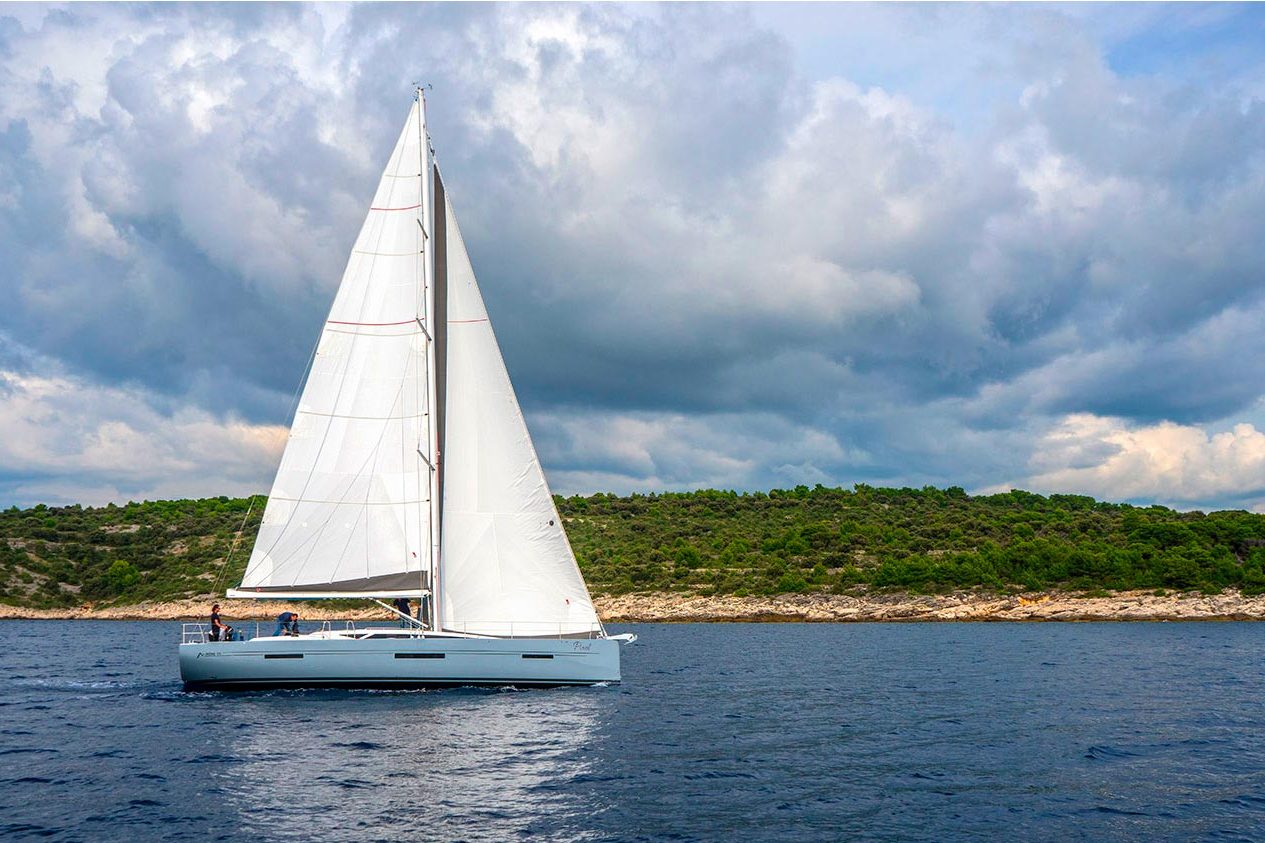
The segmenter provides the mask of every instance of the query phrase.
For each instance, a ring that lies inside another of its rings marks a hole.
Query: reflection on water
[[[183,693],[176,675],[177,624],[0,622],[0,839],[116,841],[403,840],[789,840],[1265,840],[1265,624],[873,625],[654,625],[638,627],[639,641],[624,651],[622,687],[528,691]]]
[[[215,702],[232,708],[232,719],[240,723],[221,752],[234,756],[236,764],[213,766],[212,781],[240,816],[241,831],[260,838],[358,837],[357,833],[417,833],[448,839],[497,839],[529,833],[546,818],[551,826],[582,828],[594,806],[579,803],[572,790],[558,785],[588,771],[591,744],[609,700],[609,688],[543,691],[343,692],[275,692]]]

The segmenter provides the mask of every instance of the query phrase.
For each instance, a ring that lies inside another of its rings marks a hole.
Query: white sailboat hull
[[[251,689],[292,687],[416,688],[477,685],[539,687],[620,682],[620,641],[607,638],[578,639],[488,638],[447,636],[353,637],[333,632],[292,637],[260,637],[248,641],[185,643],[179,649],[181,677],[187,689]]]

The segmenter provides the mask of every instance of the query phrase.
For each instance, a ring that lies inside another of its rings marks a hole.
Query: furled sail
[[[441,452],[443,487],[439,611],[443,629],[461,632],[520,636],[586,633],[599,629],[596,613],[564,532],[501,355],[450,202],[444,200],[442,229],[446,235],[446,369],[445,447]],[[436,196],[442,196],[442,183],[436,180]]]
[[[416,102],[392,153],[352,253],[320,339],[241,587],[232,593],[244,596],[278,593],[294,596],[347,595],[399,596],[421,594],[431,558],[431,477],[424,454],[429,453],[428,395],[423,272],[425,237],[418,212],[429,199],[424,174],[422,113]]]

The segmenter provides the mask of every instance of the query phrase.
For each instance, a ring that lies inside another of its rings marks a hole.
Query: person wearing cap
[[[232,628],[222,622],[220,615],[220,605],[216,602],[211,609],[210,624],[211,628],[210,633],[210,640],[215,641],[223,640],[227,641],[232,640]]]

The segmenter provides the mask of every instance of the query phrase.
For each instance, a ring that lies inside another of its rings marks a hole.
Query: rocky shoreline
[[[1058,592],[1005,596],[964,592],[942,595],[870,595],[860,596],[817,594],[764,597],[690,597],[670,594],[610,596],[596,600],[602,619],[613,622],[917,622],[976,621],[1132,621],[1229,620],[1265,620],[1265,595],[1248,597],[1231,590],[1213,596],[1194,593],[1155,594],[1148,592],[1121,592],[1098,598]]]
[[[1099,597],[1057,592],[1004,596],[965,592],[942,595],[869,595],[791,594],[768,597],[696,596],[667,593],[634,594],[594,598],[600,616],[607,622],[915,622],[960,621],[1124,621],[1265,620],[1265,595],[1249,597],[1232,590],[1220,594],[1125,592]],[[44,610],[0,605],[0,619],[197,620],[207,616],[210,597],[203,600],[188,600],[120,606]],[[288,609],[298,610],[306,620],[385,620],[388,614],[381,607],[342,609],[310,603],[299,605],[277,602],[219,600],[225,619],[267,620]]]

